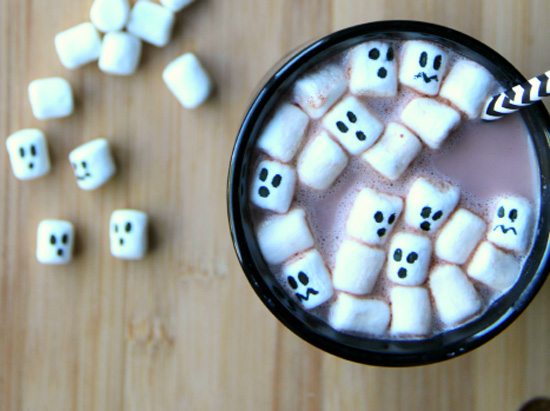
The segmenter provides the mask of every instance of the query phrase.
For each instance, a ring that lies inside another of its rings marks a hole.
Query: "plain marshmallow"
[[[158,47],[163,47],[167,45],[171,37],[173,27],[175,23],[175,14],[170,10],[162,6],[147,0],[139,0],[134,6],[131,11],[129,20],[126,29],[132,34],[146,42],[154,45]]]
[[[36,257],[39,262],[45,264],[66,264],[72,259],[74,239],[74,227],[69,221],[52,219],[42,220],[38,227],[37,234],[37,246]]]
[[[143,258],[147,252],[148,244],[148,216],[145,212],[129,209],[116,210],[112,213],[110,221],[110,242],[111,254],[115,257],[122,259],[135,260]]]
[[[69,153],[69,160],[72,165],[77,181],[78,186],[82,189],[87,190],[92,190],[98,188],[109,180],[116,172],[116,167],[111,152],[108,141],[101,138],[93,140],[78,147]]]
[[[28,89],[30,102],[34,116],[40,120],[46,119],[67,117],[73,113],[74,109],[73,91],[70,85],[64,78],[57,77],[40,79],[30,82]]]
[[[42,131],[37,129],[24,129],[10,135],[6,141],[6,145],[12,168],[15,177],[21,180],[28,180],[37,178],[47,174],[50,170],[50,159],[46,137]]]
[[[531,235],[531,228],[533,224],[533,212],[529,201],[521,197],[506,196],[497,199],[496,205],[493,216],[488,235],[488,240],[501,247],[519,253],[525,252],[529,243]]]
[[[339,331],[352,332],[357,332],[375,335],[382,335],[387,331],[390,321],[391,314],[388,304],[380,300],[368,299],[359,299],[343,293],[340,293],[330,309],[328,320],[331,327]]]
[[[415,286],[423,284],[427,277],[431,259],[432,249],[429,238],[405,232],[399,232],[392,237],[388,256],[387,273],[388,278],[393,282],[400,285]]]
[[[96,28],[102,32],[113,32],[122,30],[128,21],[130,10],[130,4],[128,0],[95,0],[90,11],[90,17],[91,21]]]
[[[122,32],[110,32],[105,35],[103,40],[100,58],[99,59],[99,69],[109,74],[126,76],[134,73],[138,67],[141,56],[142,46],[142,42],[136,37],[128,33]]]
[[[504,292],[514,284],[518,277],[520,272],[519,262],[515,257],[500,250],[489,242],[483,242],[477,249],[467,269],[468,276],[477,280],[500,292]]]
[[[161,4],[165,7],[174,12],[178,12],[189,5],[195,1],[196,0],[160,0]]]
[[[390,295],[392,315],[390,331],[393,335],[420,336],[428,335],[432,328],[432,314],[430,298],[428,291],[422,287],[408,287],[396,286],[391,289]]]
[[[262,208],[270,210],[279,213],[285,213],[288,211],[294,195],[296,183],[296,171],[290,166],[276,161],[264,160],[259,163],[254,174],[250,196],[252,203]]]
[[[89,23],[83,23],[79,25],[56,35],[55,40],[55,47],[61,62],[67,69],[74,69],[95,61],[99,58],[101,50],[101,39],[99,34],[93,24]]]

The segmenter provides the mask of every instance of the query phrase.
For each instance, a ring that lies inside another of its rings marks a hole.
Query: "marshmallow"
[[[74,227],[69,221],[50,219],[42,221],[38,226],[37,237],[37,249],[36,256],[38,261],[43,264],[66,264],[71,260],[73,251],[74,237]]]
[[[500,250],[489,242],[483,242],[479,246],[467,268],[467,272],[469,276],[481,282],[498,291],[503,292],[512,286],[518,278],[520,271],[519,263],[514,256],[508,254]]]
[[[96,28],[102,32],[113,32],[122,30],[128,21],[130,10],[130,5],[128,0],[95,0],[90,11],[90,17],[91,21]]]
[[[69,153],[69,160],[72,165],[77,181],[78,186],[82,189],[87,190],[92,190],[98,188],[109,180],[116,173],[116,167],[110,150],[108,141],[105,139],[96,139],[78,147]]]
[[[275,112],[275,113],[264,128],[257,142],[256,146],[272,157],[285,163],[289,162],[293,159],[301,144],[309,122],[309,117],[299,108],[293,104],[283,103]]]
[[[351,93],[361,96],[372,97],[393,97],[397,95],[397,65],[394,54],[394,49],[392,45],[388,43],[377,41],[371,41],[359,45],[351,50],[349,60],[350,82],[349,86]]]
[[[483,237],[486,229],[486,223],[479,217],[475,214],[463,208],[459,208],[443,228],[440,233],[436,241],[435,250],[438,257],[452,263],[459,264],[464,264]]]
[[[25,129],[17,132],[8,137],[6,144],[13,172],[16,178],[23,180],[35,179],[44,175],[50,171],[50,160],[47,142],[46,138],[43,132],[37,129]]]
[[[314,247],[314,241],[306,219],[306,215],[304,209],[294,209],[286,214],[273,216],[262,223],[258,229],[257,234],[258,244],[265,260],[269,264],[280,264],[294,255],[310,248]]]
[[[72,114],[74,109],[73,93],[70,85],[64,78],[55,77],[36,80],[30,83],[28,89],[30,102],[34,116],[40,120],[45,119],[66,117]]]
[[[430,98],[417,98],[410,101],[406,106],[401,113],[401,121],[413,131],[421,138],[426,145],[433,149],[438,149],[454,128],[457,127],[461,119],[460,114],[450,107]]]
[[[112,213],[110,221],[110,242],[111,254],[118,258],[130,260],[134,260],[143,258],[147,252],[148,244],[148,218],[147,214],[141,211],[129,209],[124,209],[120,210],[116,210]]]
[[[405,216],[405,222],[410,226],[426,232],[435,232],[447,220],[457,205],[460,197],[460,190],[453,185],[441,182],[436,183],[421,176],[414,182],[409,191],[406,199]]]
[[[508,196],[498,199],[494,212],[492,221],[489,227],[488,240],[501,247],[519,253],[525,252],[529,243],[532,234],[533,214],[530,203],[525,198]]]
[[[79,25],[56,35],[55,40],[55,47],[61,62],[67,69],[74,69],[99,59],[101,48],[101,39],[99,34],[95,27],[90,23],[83,23]]]
[[[447,326],[454,326],[464,321],[480,311],[482,304],[481,299],[474,287],[459,267],[452,265],[442,265],[434,268],[430,274],[429,281],[430,288],[440,320]]]
[[[345,240],[340,246],[337,252],[335,266],[333,273],[333,284],[335,289],[359,295],[363,295],[371,292],[377,280],[380,271],[385,261],[385,254],[383,250],[366,246],[351,240]]]
[[[399,80],[402,84],[412,88],[420,93],[432,96],[437,95],[442,81],[445,74],[448,60],[448,52],[442,48],[432,43],[418,40],[412,40],[406,42],[403,48],[403,55],[399,75]]]
[[[259,207],[280,213],[286,213],[289,209],[291,202],[293,198],[296,184],[296,173],[292,167],[275,161],[265,160],[259,163],[253,178],[251,192],[251,201]]]
[[[347,81],[343,69],[336,65],[329,65],[315,72],[305,75],[296,82],[294,88],[294,96],[297,103],[311,118],[316,119],[322,117],[335,102],[343,95],[347,88]]]
[[[482,106],[485,102],[493,85],[493,77],[485,68],[475,62],[462,60],[455,64],[441,87],[440,96],[447,99],[456,106],[471,119],[478,118],[480,114]]]
[[[341,144],[350,154],[356,155],[361,153],[374,144],[384,129],[383,124],[355,97],[349,96],[333,107],[325,116],[323,120],[323,125]]]
[[[126,29],[132,34],[146,42],[154,45],[158,47],[163,47],[167,45],[170,40],[175,20],[175,14],[167,8],[147,0],[139,0],[134,6],[131,11],[129,20]]]
[[[310,140],[299,156],[297,166],[297,170],[300,181],[304,184],[316,190],[325,190],[335,181],[345,168],[348,162],[348,157],[339,145],[330,138],[326,132],[323,131]]]
[[[104,72],[114,75],[131,75],[136,71],[141,57],[142,43],[138,38],[128,33],[122,32],[110,32],[105,35],[103,40],[100,58],[99,59],[99,68]]]
[[[337,300],[334,302],[330,310],[328,319],[330,326],[339,331],[354,332],[358,332],[367,334],[380,335],[387,331],[390,320],[390,308],[385,302],[372,299],[359,299],[343,293],[339,293]]]
[[[426,237],[421,236],[404,232],[398,232],[392,238],[388,255],[387,274],[388,278],[394,283],[402,285],[420,285],[424,283],[427,276],[431,258],[432,249],[430,240]]]
[[[372,166],[377,171],[389,179],[394,180],[398,179],[420,152],[422,148],[422,144],[418,138],[406,128],[397,123],[391,122],[387,126],[383,135],[379,141],[370,149],[363,154],[362,158]]]
[[[203,103],[209,96],[213,88],[213,84],[209,75],[195,55],[191,53],[186,53],[169,64],[163,72],[163,80],[171,91],[185,108],[192,109],[197,107]]]
[[[403,200],[399,197],[382,193],[370,188],[364,188],[359,193],[353,204],[352,208],[346,223],[346,230],[349,235],[367,244],[374,245],[383,245],[386,241],[401,213],[403,208]]]
[[[391,289],[390,297],[391,301],[392,318],[390,332],[395,335],[417,335],[415,336],[427,335],[432,330],[432,317],[430,297],[428,291],[422,287],[406,287],[396,286]]]
[[[161,4],[165,7],[174,12],[178,12],[189,5],[195,1],[193,0],[160,0]]]
[[[283,266],[282,272],[294,298],[306,309],[312,309],[322,304],[332,297],[333,291],[329,272],[326,267],[321,256],[317,250],[313,249],[298,256]]]

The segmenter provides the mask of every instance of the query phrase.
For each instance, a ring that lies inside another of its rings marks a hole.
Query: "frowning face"
[[[526,199],[519,197],[506,197],[500,199],[497,203],[494,210],[493,218],[488,236],[489,241],[503,248],[519,252],[523,252],[527,247],[529,240],[528,235],[532,222],[532,209],[529,203]]]

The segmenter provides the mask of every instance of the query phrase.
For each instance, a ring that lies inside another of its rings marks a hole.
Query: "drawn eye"
[[[380,54],[379,50],[376,48],[374,48],[369,51],[369,58],[373,60],[377,60],[379,58]]]
[[[51,245],[55,245],[56,243],[56,237],[53,235],[51,235],[50,238],[50,243]]]
[[[65,233],[62,237],[61,242],[66,245],[68,242],[68,235],[66,234]]]
[[[308,276],[303,272],[301,270],[298,275],[298,278],[299,280],[304,286],[308,284],[309,282]]]
[[[20,157],[24,158],[25,154],[25,151],[23,147],[20,147],[19,149],[19,153]]]
[[[273,178],[272,182],[272,186],[276,188],[279,186],[282,180],[282,177],[278,174]]]
[[[434,60],[433,68],[436,70],[439,70],[440,66],[441,68],[442,57],[441,55],[437,55]]]
[[[114,226],[114,232],[117,233],[118,233],[118,226],[116,223]]]
[[[419,63],[421,67],[425,67],[427,64],[427,60],[428,56],[426,52],[422,52],[420,56],[420,58]]]
[[[441,210],[434,213],[434,215],[432,217],[433,220],[436,221],[440,219],[442,217],[443,213]]]
[[[347,115],[346,113],[347,117],[351,123],[355,123],[357,121],[357,117],[356,116],[353,112],[349,111],[348,110]]]
[[[500,218],[503,218],[505,215],[505,211],[504,207],[501,206],[498,210],[497,212],[497,216]]]
[[[509,214],[509,217],[512,222],[513,222],[517,219],[518,215],[517,209],[512,209]]]
[[[37,151],[35,145],[31,145],[30,147],[30,151],[32,156],[36,156]]]
[[[264,167],[261,171],[259,176],[260,180],[265,182],[268,176],[268,170],[265,168]]]
[[[427,207],[423,207],[420,214],[421,216],[422,217],[426,219],[430,217],[432,209],[430,207],[426,206]]]
[[[396,249],[393,256],[394,260],[398,262],[402,260],[402,251],[399,247],[398,249]]]
[[[131,231],[132,227],[131,223],[129,222],[127,222],[125,226],[125,230],[128,234]]]
[[[82,161],[81,164],[84,169],[85,167],[86,169],[87,165],[86,161]]]
[[[418,258],[418,254],[415,252],[411,252],[407,257],[407,261],[409,264],[413,264]]]
[[[297,289],[298,285],[296,281],[293,277],[289,276],[288,275],[287,280],[289,284],[294,290]]]
[[[387,55],[386,57],[387,61],[392,61],[394,58],[394,52],[392,47],[389,47],[388,52],[387,50]]]
[[[383,221],[384,217],[382,212],[378,211],[377,211],[374,216],[374,218],[377,223],[381,223]]]
[[[392,214],[391,214],[388,220],[388,222],[390,225],[394,223],[396,217],[395,214],[396,213]]]

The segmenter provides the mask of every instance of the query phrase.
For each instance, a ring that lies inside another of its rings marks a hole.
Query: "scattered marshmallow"
[[[83,23],[79,25],[56,35],[55,40],[55,47],[61,62],[67,69],[74,69],[95,61],[99,58],[101,50],[101,39],[99,34],[95,27],[90,23]]]
[[[196,0],[160,0],[161,4],[165,7],[174,12],[178,12],[189,5],[195,1]]]
[[[309,122],[309,117],[299,108],[293,104],[283,103],[276,111],[263,130],[257,142],[257,147],[265,152],[272,157],[285,163],[289,162],[293,159],[301,144]]]
[[[384,126],[356,97],[350,96],[344,99],[332,108],[325,116],[323,120],[323,125],[342,145],[350,154],[356,155],[361,153],[374,144],[384,129]]]
[[[116,173],[116,166],[113,159],[107,139],[100,138],[91,141],[74,149],[69,155],[69,161],[71,162],[77,181],[78,186],[82,189],[87,190],[92,190],[98,188],[109,180]]]
[[[391,289],[390,297],[391,301],[392,318],[390,332],[395,335],[406,335],[421,336],[426,335],[432,330],[432,317],[430,297],[428,291],[422,287],[408,287],[396,286]]]
[[[306,215],[304,209],[294,209],[286,214],[273,216],[262,223],[258,229],[257,234],[258,243],[263,256],[265,260],[268,264],[280,264],[296,254],[314,247],[314,241],[310,229],[306,220]]]
[[[405,232],[398,232],[392,238],[388,255],[387,274],[388,278],[394,283],[402,285],[414,286],[423,284],[427,278],[428,270],[430,264],[432,249],[430,240],[426,237]]]
[[[403,200],[399,197],[383,193],[370,188],[364,188],[359,193],[353,204],[352,208],[346,223],[346,228],[347,232],[350,236],[367,244],[374,245],[383,245],[386,241],[401,213],[403,208]]]
[[[99,60],[99,68],[104,72],[114,75],[131,75],[136,71],[141,57],[142,43],[138,38],[128,33],[122,32],[109,32],[104,37],[102,45],[101,54]]]
[[[333,273],[333,284],[335,289],[359,295],[367,294],[371,292],[378,278],[379,273],[385,261],[385,254],[383,250],[366,246],[358,243],[352,240],[345,240],[340,246],[337,252],[335,266]]]
[[[122,30],[125,26],[128,20],[130,12],[130,5],[128,0],[95,0],[90,11],[90,18],[92,23],[99,31],[107,33],[108,32],[113,32]]]
[[[50,219],[41,221],[38,227],[37,236],[37,249],[36,256],[38,261],[43,264],[67,264],[72,258],[74,239],[74,227],[69,221]]]
[[[483,105],[488,97],[494,81],[493,76],[483,67],[475,62],[462,60],[455,64],[443,84],[439,95],[447,99],[456,106],[470,118],[473,119],[479,117]]]
[[[171,37],[173,27],[175,23],[175,14],[170,10],[162,6],[147,0],[139,0],[134,6],[131,11],[129,20],[126,29],[132,34],[146,42],[154,45],[158,47],[163,47],[167,45]]]
[[[326,132],[322,131],[311,140],[307,144],[299,156],[297,166],[297,170],[300,181],[304,184],[316,190],[324,190],[334,183],[334,182],[346,167],[348,162],[348,157],[339,145],[330,138]]]
[[[28,89],[30,102],[34,116],[40,120],[46,119],[67,117],[73,113],[74,109],[73,93],[70,84],[64,79],[57,76],[52,78],[48,78],[36,80],[30,83]]]
[[[412,40],[406,42],[403,48],[403,55],[399,75],[399,80],[402,84],[412,88],[420,93],[432,96],[437,95],[442,81],[446,71],[448,60],[448,52],[442,48],[432,43],[419,40]]]
[[[486,224],[480,217],[468,210],[460,207],[453,215],[441,231],[436,241],[435,250],[438,257],[452,263],[461,265],[465,263],[472,252],[483,238],[486,230]]]
[[[322,117],[335,102],[343,95],[347,88],[347,80],[343,69],[336,65],[330,65],[310,74],[306,74],[295,83],[294,90],[294,95],[297,103],[311,118],[316,119]]]
[[[522,253],[526,251],[531,235],[531,228],[533,224],[533,212],[529,201],[521,197],[506,196],[498,199],[490,226],[488,236],[488,240],[501,247],[518,253]]]
[[[417,98],[410,101],[403,110],[401,114],[401,121],[413,131],[421,138],[426,145],[433,149],[439,149],[449,134],[460,123],[461,117],[459,113],[450,107],[430,98]]]
[[[296,184],[296,172],[292,167],[275,161],[265,160],[260,162],[257,168],[253,179],[250,198],[253,203],[259,207],[280,213],[285,213],[288,211],[293,198]]]
[[[395,180],[399,178],[421,151],[423,145],[418,138],[406,128],[397,123],[391,122],[386,127],[384,134],[378,142],[370,149],[363,154],[362,158],[371,165],[374,169],[387,178],[391,180]]]
[[[459,267],[452,265],[444,265],[435,267],[430,274],[429,283],[431,292],[435,302],[435,306],[441,320],[445,325],[450,327],[461,323],[479,312],[482,306],[481,298],[474,287]]]
[[[203,103],[209,96],[213,88],[213,83],[208,73],[196,56],[192,53],[186,53],[170,63],[163,72],[163,80],[171,91],[185,108],[192,109],[197,107]]]
[[[284,265],[282,269],[286,282],[291,289],[294,297],[305,309],[312,309],[322,304],[332,297],[333,293],[333,289],[330,277],[330,273],[326,267],[320,254],[317,250],[313,249],[298,256]]]
[[[50,159],[46,137],[42,131],[37,129],[25,129],[17,132],[8,137],[6,141],[6,145],[12,168],[15,177],[21,180],[28,180],[37,178],[47,174],[50,170]]]
[[[381,335],[387,331],[390,321],[390,307],[384,302],[379,300],[369,299],[358,299],[344,293],[339,293],[337,300],[334,302],[330,310],[328,319],[330,326],[339,331],[356,332],[377,335]]]
[[[467,269],[467,272],[469,276],[481,282],[498,291],[503,292],[512,286],[518,278],[520,270],[519,263],[515,257],[500,250],[489,242],[483,242],[478,248],[473,257]]]
[[[393,46],[389,43],[377,41],[371,41],[359,45],[351,50],[349,59],[350,81],[350,92],[356,95],[370,97],[393,97],[397,95],[397,64],[395,59]]]
[[[112,213],[110,221],[110,246],[112,255],[118,258],[130,260],[142,259],[146,254],[148,246],[148,217],[146,213],[141,211],[129,209],[123,209],[121,210],[116,210]]]

